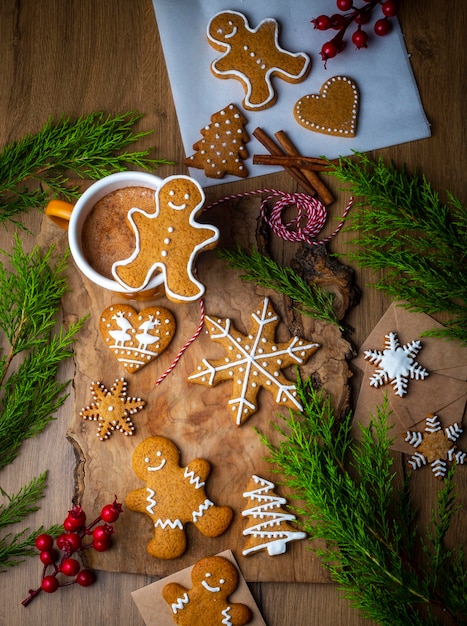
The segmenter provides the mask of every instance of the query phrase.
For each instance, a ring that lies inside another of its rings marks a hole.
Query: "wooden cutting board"
[[[67,436],[77,452],[77,500],[91,516],[116,495],[123,503],[128,492],[144,486],[131,468],[131,457],[136,446],[148,436],[161,435],[172,440],[180,448],[182,466],[199,457],[207,459],[213,467],[207,483],[207,495],[217,504],[230,506],[235,512],[232,524],[222,536],[214,539],[204,537],[189,523],[187,529],[189,547],[182,557],[169,561],[155,559],[146,552],[146,545],[153,535],[151,520],[148,516],[125,509],[115,526],[116,536],[113,548],[104,554],[90,550],[85,553],[87,565],[95,569],[164,576],[191,565],[202,557],[229,549],[233,551],[247,581],[327,582],[330,578],[311,549],[320,547],[316,542],[304,541],[289,543],[286,554],[273,557],[262,551],[248,557],[242,557],[244,520],[240,514],[247,501],[241,496],[253,473],[275,482],[276,493],[288,497],[267,459],[267,449],[260,441],[256,428],[276,442],[278,437],[270,424],[281,422],[279,415],[287,415],[287,410],[279,407],[270,393],[261,390],[259,396],[260,410],[239,428],[234,424],[228,404],[232,387],[228,381],[211,388],[192,383],[186,380],[203,358],[214,359],[224,356],[222,348],[213,342],[204,330],[185,352],[173,371],[156,387],[155,382],[169,367],[179,350],[194,333],[200,320],[199,303],[175,304],[162,296],[156,303],[172,311],[177,323],[176,334],[168,349],[150,364],[136,373],[129,374],[107,348],[99,332],[99,314],[111,304],[126,303],[139,310],[155,303],[127,301],[119,296],[99,289],[84,279],[71,260],[69,271],[70,290],[63,302],[65,320],[71,321],[86,315],[90,316],[76,343],[74,387],[75,401]],[[198,266],[199,278],[207,286],[204,301],[206,313],[213,316],[230,317],[240,331],[247,332],[251,325],[251,314],[263,300],[266,292],[240,279],[237,271],[230,270],[214,250],[200,255]],[[78,412],[92,401],[90,382],[99,380],[108,388],[119,376],[128,380],[128,395],[142,397],[146,402],[145,409],[134,415],[135,434],[129,438],[116,430],[107,441],[98,440],[96,422],[82,420]],[[341,407],[348,403],[347,379],[351,376],[346,360],[351,348],[335,327],[307,319],[304,325],[305,338],[319,343],[321,347],[302,369],[302,376],[318,375],[332,395],[334,405]],[[238,242],[248,250],[255,244],[255,231],[260,199],[252,198],[226,204],[210,210],[203,219],[218,226],[221,232],[219,247],[232,246]],[[58,242],[63,249],[66,245],[66,235],[44,219],[42,238],[44,242]],[[286,305],[279,294],[269,292],[272,303],[283,320]],[[281,321],[276,339],[283,341],[291,339],[286,326]]]

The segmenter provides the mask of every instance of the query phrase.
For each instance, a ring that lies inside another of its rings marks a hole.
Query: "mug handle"
[[[65,201],[59,200],[50,200],[45,209],[45,214],[57,225],[64,230],[68,230],[69,222],[74,205]]]

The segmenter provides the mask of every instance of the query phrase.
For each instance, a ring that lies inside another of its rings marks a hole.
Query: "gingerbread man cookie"
[[[233,626],[242,626],[251,621],[252,613],[248,606],[240,603],[233,603],[229,601],[229,597],[238,586],[239,576],[237,569],[229,560],[219,556],[211,556],[200,560],[193,567],[191,577],[193,586],[190,590],[177,583],[170,583],[165,586],[162,591],[163,598],[171,607],[174,622],[180,626],[222,626],[226,624]]]
[[[219,231],[215,226],[198,223],[196,218],[202,210],[205,198],[202,188],[195,180],[187,176],[180,175],[169,177],[163,180],[155,195],[156,209],[155,213],[148,213],[138,208],[131,209],[128,213],[128,221],[135,234],[136,246],[132,255],[125,260],[115,262],[112,267],[112,274],[117,281],[130,291],[144,289],[154,272],[159,271],[163,273],[166,296],[175,302],[190,302],[198,299],[203,295],[205,288],[194,275],[194,266],[197,255],[203,250],[210,249],[216,245],[219,237]]]
[[[208,461],[200,458],[193,460],[185,467],[180,467],[180,452],[173,442],[161,436],[154,436],[146,439],[137,446],[132,456],[132,467],[138,478],[146,482],[146,487],[132,491],[126,497],[126,505],[129,509],[146,514],[152,519],[154,526],[154,538],[147,544],[147,550],[152,556],[162,559],[173,559],[182,555],[186,549],[185,525],[190,522],[206,537],[217,537],[227,529],[231,522],[233,513],[228,506],[217,507],[205,494],[205,483],[209,475],[211,467]]]
[[[310,58],[304,52],[294,53],[284,50],[278,43],[279,26],[276,20],[270,18],[263,20],[255,29],[251,29],[245,16],[237,11],[224,11],[215,15],[208,24],[207,35],[209,42],[215,50],[225,53],[211,63],[211,71],[216,77],[224,79],[232,78],[241,82],[245,91],[243,107],[248,110],[261,110],[272,106],[277,99],[277,95],[272,83],[272,77],[276,76],[290,83],[297,83],[303,80],[310,70]]]

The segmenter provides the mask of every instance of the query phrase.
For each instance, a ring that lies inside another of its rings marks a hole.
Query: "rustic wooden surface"
[[[147,0],[123,0],[67,2],[56,0],[33,1],[1,0],[0,13],[0,145],[20,138],[26,133],[37,132],[49,116],[77,116],[101,109],[113,113],[137,109],[145,114],[140,127],[157,131],[146,145],[156,145],[156,155],[173,159],[179,166],[184,158],[151,1]],[[421,97],[433,131],[433,138],[382,150],[378,154],[422,171],[444,198],[446,189],[466,202],[465,168],[467,146],[464,117],[465,85],[465,29],[467,10],[463,0],[455,0],[442,7],[437,0],[427,0],[423,4],[402,2],[401,21]],[[153,575],[100,572],[99,583],[88,589],[63,590],[51,597],[38,597],[27,610],[20,605],[29,588],[37,586],[40,573],[39,561],[34,558],[0,576],[0,622],[12,626],[23,624],[106,624],[142,626],[142,620],[129,593],[154,580]],[[0,473],[0,486],[9,493],[17,490],[38,473],[49,469],[48,490],[40,511],[27,521],[29,526],[52,524],[62,519],[76,488],[76,456],[66,436],[74,415],[73,393],[55,421],[38,437],[25,443],[15,464]],[[365,623],[329,583],[250,583],[268,626],[359,624]],[[390,301],[366,286],[372,277],[357,269],[357,281],[363,290],[362,301],[345,319],[354,329],[351,342],[358,348],[385,311]],[[215,196],[269,186],[295,191],[296,187],[285,173],[218,187]],[[415,481],[422,517],[433,504],[434,492],[431,476],[420,472]],[[25,245],[32,246],[38,233],[41,241],[48,241],[51,236],[49,225],[41,224],[41,214],[32,214],[24,218],[33,235],[24,234]],[[13,229],[0,232],[0,248],[9,248],[13,237]],[[348,236],[343,232],[331,243],[331,250],[343,250]],[[341,214],[346,199],[341,198],[330,208],[331,217]],[[64,379],[75,377],[74,364],[70,363],[61,371]],[[461,524],[453,529],[452,542],[466,537]],[[155,172],[162,177],[173,173],[174,169],[166,165]],[[459,478],[460,493],[466,494],[466,480]],[[383,102],[381,104],[381,124],[385,123]],[[97,501],[104,496],[97,490]],[[352,379],[357,389],[358,378]]]

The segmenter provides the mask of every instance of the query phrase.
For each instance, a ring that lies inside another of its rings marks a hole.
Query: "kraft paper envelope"
[[[390,433],[391,438],[395,438],[393,448],[402,452],[413,452],[413,448],[404,442],[406,430],[423,430],[425,417],[430,413],[437,414],[443,428],[454,422],[461,424],[467,401],[467,347],[462,347],[459,342],[441,338],[422,336],[425,331],[443,326],[427,314],[412,312],[394,302],[388,309],[361,347],[358,356],[352,361],[364,374],[354,414],[353,435],[358,439],[360,429],[358,424],[368,425],[372,415],[376,415],[376,407],[381,405],[386,394],[392,411],[390,419],[394,427]],[[429,376],[423,380],[408,379],[407,394],[402,397],[396,396],[390,383],[377,388],[370,386],[369,379],[377,367],[364,358],[364,350],[383,350],[385,337],[391,331],[397,333],[401,346],[420,339],[422,347],[414,359],[429,372]]]
[[[165,601],[162,596],[162,590],[164,586],[171,582],[176,582],[182,585],[188,589],[192,588],[191,573],[192,567],[188,567],[167,577],[163,578],[131,593],[132,597],[146,625],[147,626],[174,626],[175,622],[173,621],[171,608]],[[267,626],[262,617],[245,580],[239,570],[239,584],[236,590],[229,598],[232,602],[245,604],[249,607],[253,615],[252,619],[247,626]],[[231,550],[227,550],[218,554],[233,563],[238,569],[238,565]]]

